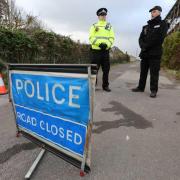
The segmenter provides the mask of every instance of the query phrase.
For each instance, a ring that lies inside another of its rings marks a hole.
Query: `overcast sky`
[[[110,22],[114,28],[116,37],[115,44],[117,46],[122,50],[127,52],[133,55],[137,54],[139,50],[138,43],[138,38],[143,26],[147,21],[150,18],[149,9],[156,5],[160,5],[163,9],[162,16],[164,18],[175,2],[175,0],[70,0],[30,0],[16,0],[18,7],[22,8],[27,12],[39,17],[40,20],[45,23],[47,27],[57,33],[64,35],[69,35],[75,40],[79,40],[88,43],[88,39],[89,29],[91,25],[97,21],[96,10],[102,7],[106,7],[108,10],[108,22]]]

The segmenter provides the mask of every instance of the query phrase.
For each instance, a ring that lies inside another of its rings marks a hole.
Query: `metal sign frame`
[[[92,64],[85,64],[81,65],[71,64],[9,64],[8,66],[9,82],[10,91],[9,92],[9,99],[12,104],[15,120],[17,131],[17,138],[21,134],[26,138],[28,139],[42,148],[42,149],[36,160],[35,160],[25,177],[25,179],[29,179],[31,176],[36,167],[45,153],[45,149],[46,150],[52,153],[78,168],[81,169],[80,174],[82,177],[84,174],[84,172],[89,173],[91,169],[90,168],[90,163],[91,151],[90,153],[91,145],[91,138],[93,122],[93,101],[95,89],[94,88],[96,78],[97,70],[97,66]],[[21,129],[19,127],[16,120],[16,112],[12,95],[11,89],[12,85],[11,78],[11,72],[12,70],[44,72],[69,73],[87,74],[88,76],[89,92],[89,99],[90,113],[89,122],[87,128],[85,143],[84,147],[84,151],[82,160],[76,158],[71,155],[72,154],[65,153],[58,149],[54,146],[53,145],[40,140],[40,139]],[[94,80],[94,85],[93,83]]]

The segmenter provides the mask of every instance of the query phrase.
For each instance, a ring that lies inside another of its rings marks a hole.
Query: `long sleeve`
[[[111,43],[109,48],[111,48],[113,44],[115,39],[115,36],[114,31],[112,26],[110,32],[109,36],[109,40]]]
[[[142,50],[145,50],[147,46],[144,40],[144,28],[145,28],[147,27],[143,27],[142,30],[142,32],[140,34],[139,41],[139,45]]]
[[[92,25],[89,32],[89,41],[92,46],[95,42],[96,37],[95,36],[95,27],[96,26]]]

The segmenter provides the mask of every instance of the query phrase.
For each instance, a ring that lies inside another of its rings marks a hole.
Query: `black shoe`
[[[152,98],[156,98],[157,92],[151,92],[150,97]]]
[[[137,87],[135,88],[134,89],[133,87],[132,92],[144,92],[144,90],[140,89]]]
[[[111,89],[108,87],[103,87],[103,90],[107,92],[111,92]]]

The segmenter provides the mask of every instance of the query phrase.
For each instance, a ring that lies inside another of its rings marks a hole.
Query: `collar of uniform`
[[[159,24],[157,23],[161,22],[161,16],[157,16],[157,17],[148,21],[148,24],[150,25]]]
[[[98,23],[98,25],[103,25],[107,24],[107,22],[103,20],[99,20]]]

